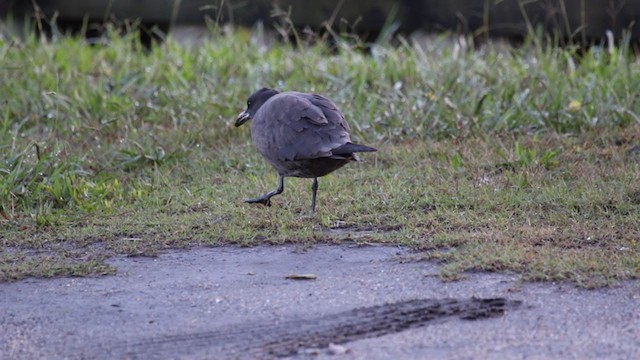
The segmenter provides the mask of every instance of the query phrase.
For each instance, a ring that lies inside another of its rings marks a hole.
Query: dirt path
[[[577,289],[569,285],[520,283],[515,276],[492,274],[470,274],[465,280],[443,284],[437,277],[438,267],[431,263],[398,261],[408,253],[399,248],[377,247],[318,246],[308,250],[288,246],[247,248],[228,247],[165,253],[158,258],[116,258],[110,262],[120,270],[118,276],[99,278],[69,278],[49,280],[30,280],[0,285],[0,358],[24,359],[39,358],[261,358],[275,357],[368,359],[473,358],[518,359],[524,358],[603,359],[640,358],[640,287],[637,282],[595,291]],[[286,275],[314,274],[317,278],[310,280],[290,280]]]

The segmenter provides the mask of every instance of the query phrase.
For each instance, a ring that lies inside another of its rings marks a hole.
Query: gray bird
[[[343,114],[331,100],[320,95],[297,92],[280,92],[267,88],[262,88],[251,95],[247,102],[247,109],[237,116],[235,123],[236,128],[252,119],[251,132],[253,142],[257,149],[273,166],[279,172],[278,188],[257,198],[245,199],[246,203],[259,203],[270,207],[272,197],[284,191],[284,177],[313,178],[311,211],[315,213],[318,178],[334,171],[351,161],[358,161],[357,152],[374,152],[375,148],[352,143],[349,134],[349,127],[344,118]]]

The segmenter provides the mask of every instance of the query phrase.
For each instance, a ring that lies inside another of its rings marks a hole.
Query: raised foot
[[[256,198],[252,199],[245,199],[244,202],[249,203],[256,203],[261,204],[267,206],[271,206],[271,203],[270,198]]]

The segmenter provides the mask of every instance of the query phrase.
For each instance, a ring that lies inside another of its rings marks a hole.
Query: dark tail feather
[[[373,152],[377,151],[377,149],[367,146],[356,144],[351,143],[347,143],[343,145],[342,145],[337,148],[332,150],[332,154],[335,155],[347,155],[359,152]]]

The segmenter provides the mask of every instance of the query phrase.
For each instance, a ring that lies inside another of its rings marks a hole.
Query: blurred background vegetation
[[[640,37],[640,26],[636,23],[640,17],[640,2],[625,0],[481,0],[476,1],[456,0],[320,0],[316,1],[296,0],[142,0],[89,0],[80,2],[65,0],[44,0],[30,1],[0,0],[0,14],[13,19],[19,28],[25,19],[53,19],[57,27],[53,30],[45,24],[46,31],[83,31],[91,37],[103,33],[107,22],[124,25],[134,23],[143,30],[144,41],[162,37],[174,26],[201,26],[212,23],[251,27],[257,23],[282,29],[292,27],[311,36],[326,30],[351,35],[356,34],[365,40],[372,41],[395,33],[408,34],[418,31],[435,32],[445,31],[469,34],[476,38],[498,37],[521,40],[536,30],[559,38],[562,43],[591,44],[606,41],[606,33],[619,40],[625,33],[636,42]],[[286,31],[287,36],[293,33]]]

